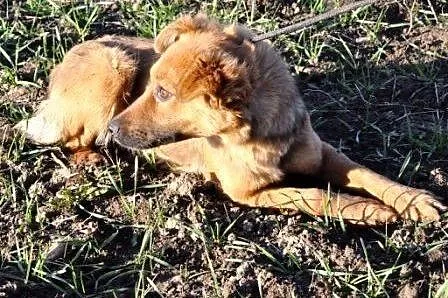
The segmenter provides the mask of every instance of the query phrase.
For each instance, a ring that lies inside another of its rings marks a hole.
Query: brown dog
[[[72,48],[65,56],[63,62],[55,67],[51,73],[47,100],[43,101],[36,114],[30,119],[21,122],[15,127],[25,132],[28,138],[37,144],[59,144],[75,153],[73,161],[78,162],[97,160],[99,156],[91,151],[95,143],[103,145],[107,132],[107,123],[143,93],[148,81],[149,69],[156,59],[152,40],[129,37],[105,36],[99,39],[88,41]]]
[[[269,207],[300,210],[313,215],[339,217],[353,223],[366,224],[376,224],[394,221],[399,218],[417,220],[439,220],[439,211],[446,208],[432,194],[396,183],[354,162],[327,143],[323,142],[312,129],[309,116],[299,95],[292,77],[280,57],[267,42],[252,43],[250,39],[252,35],[247,29],[235,25],[223,26],[202,16],[191,17],[185,16],[167,26],[155,40],[155,49],[162,55],[151,69],[150,82],[144,93],[129,107],[111,121],[109,128],[116,142],[126,147],[142,149],[149,148],[156,142],[180,134],[185,140],[155,147],[155,153],[161,158],[178,165],[185,170],[202,172],[206,177],[214,178],[231,199],[242,204],[257,207]],[[282,187],[278,185],[289,174],[304,174],[324,179],[332,184],[369,193],[374,198],[368,198],[341,193],[335,194],[315,188],[302,188]]]

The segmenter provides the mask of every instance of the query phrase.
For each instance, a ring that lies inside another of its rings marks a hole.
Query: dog
[[[297,210],[316,216],[327,216],[342,219],[355,224],[378,225],[403,219],[429,221],[439,220],[440,213],[447,208],[429,192],[399,184],[356,163],[327,143],[321,140],[312,127],[309,116],[292,77],[282,59],[268,42],[250,42],[254,34],[242,25],[223,25],[203,15],[181,17],[162,30],[155,40],[154,48],[160,56],[151,68],[148,85],[143,93],[127,108],[111,120],[108,129],[115,142],[122,146],[136,150],[146,150],[151,147],[156,156],[184,170],[200,172],[208,179],[215,181],[233,201],[248,206]],[[337,186],[369,194],[365,196],[327,191],[318,188],[290,187],[282,186],[282,181],[293,173],[321,179]],[[172,141],[175,135],[179,141]]]
[[[50,76],[48,98],[41,103],[35,115],[30,119],[21,121],[16,125],[16,129],[21,130],[32,142],[45,145],[58,144],[66,148],[73,153],[72,160],[75,164],[80,164],[101,161],[102,157],[94,151],[95,145],[104,145],[106,141],[108,123],[116,115],[126,108],[132,102],[143,93],[148,81],[149,69],[157,58],[154,48],[153,40],[133,37],[115,36],[105,36],[98,39],[88,41],[73,47],[65,56],[62,62],[53,69]]]

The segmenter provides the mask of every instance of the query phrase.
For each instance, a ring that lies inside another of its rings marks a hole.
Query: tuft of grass
[[[138,2],[134,3],[125,1],[120,1],[119,6],[128,20],[125,21],[125,26],[136,29],[138,35],[150,38],[154,38],[160,30],[170,22],[174,20],[177,15],[181,12],[182,5],[182,1],[175,1],[165,2],[158,0],[157,1],[145,2]]]

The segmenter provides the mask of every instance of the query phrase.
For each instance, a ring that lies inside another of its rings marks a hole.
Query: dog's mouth
[[[112,141],[122,147],[133,150],[148,149],[175,141],[175,133],[171,131],[154,127],[151,129],[147,129],[142,125],[138,125],[124,126],[121,124],[119,119],[115,118],[109,122],[107,129],[104,135],[96,140],[106,144]]]
[[[162,134],[158,133],[158,134],[142,136],[140,134],[137,136],[133,136],[131,135],[123,137],[123,136],[112,135],[111,138],[117,144],[128,149],[137,150],[147,149],[174,142],[176,141],[175,134]]]
[[[139,150],[150,149],[159,146],[191,138],[190,136],[167,129],[154,126],[149,129],[141,125],[122,126],[118,119],[113,119],[108,125],[108,129],[98,136],[96,143],[99,145],[108,145],[111,141],[122,147],[132,150]]]

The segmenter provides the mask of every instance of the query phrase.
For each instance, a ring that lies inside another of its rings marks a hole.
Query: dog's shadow
[[[402,65],[392,64],[385,67],[373,67],[365,66],[358,70],[340,70],[330,73],[306,75],[301,74],[296,77],[311,116],[314,128],[323,139],[342,151],[355,161],[395,180],[421,188],[427,189],[444,198],[448,198],[448,182],[446,181],[448,165],[448,125],[446,121],[448,117],[448,71],[448,59],[436,59],[426,63]]]

